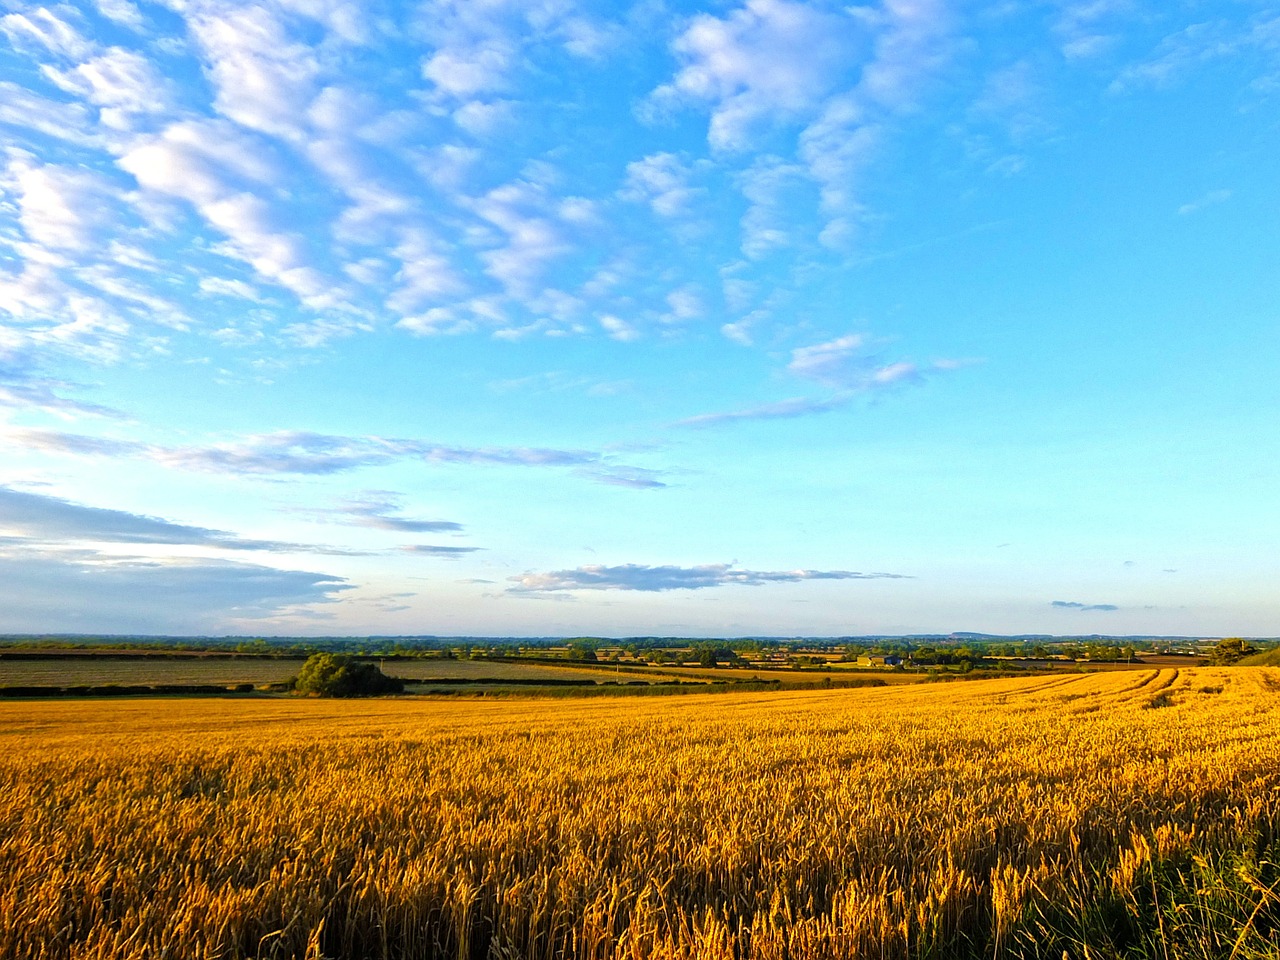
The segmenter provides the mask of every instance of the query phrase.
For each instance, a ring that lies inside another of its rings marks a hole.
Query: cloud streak
[[[480,551],[484,548],[476,547],[419,544],[402,546],[401,551],[415,555],[435,557],[445,559],[456,559],[467,554]]]
[[[1068,609],[1080,611],[1091,611],[1110,612],[1120,610],[1119,606],[1111,604],[1088,604],[1080,602],[1055,600],[1050,603],[1050,606],[1061,609]]]
[[[27,540],[48,543],[79,542],[195,546],[239,551],[302,552],[332,555],[361,555],[352,551],[281,541],[250,539],[220,530],[176,523],[163,519],[112,509],[82,505],[60,498],[0,486],[0,528]]]
[[[821,343],[794,349],[786,370],[793,376],[814,381],[839,392],[827,398],[797,397],[737,410],[700,414],[677,421],[676,426],[707,427],[742,421],[789,419],[834,411],[848,406],[862,395],[910,384],[919,384],[938,374],[953,371],[975,363],[970,360],[943,359],[924,364],[903,360],[888,362],[866,352],[871,343],[863,334],[849,334]]]
[[[775,583],[789,583],[820,580],[911,579],[905,575],[890,573],[868,573],[840,570],[825,571],[802,569],[786,571],[756,571],[737,568],[731,564],[708,564],[689,567],[625,564],[616,566],[590,565],[574,569],[539,573],[531,572],[508,578],[514,585],[506,591],[515,594],[529,593],[534,594],[586,590],[593,591],[612,590],[654,592],[704,589],[730,585],[758,586]]]
[[[638,487],[661,487],[655,471],[614,462],[609,455],[595,451],[532,447],[469,447],[436,444],[425,440],[374,436],[355,437],[299,431],[252,435],[236,442],[198,446],[169,446],[39,429],[13,428],[5,434],[10,441],[27,449],[77,456],[134,457],[185,470],[242,475],[289,475],[324,476],[407,461],[427,464],[525,468],[589,468],[580,474],[597,482]],[[385,529],[395,529],[396,520],[371,509],[363,517],[368,524],[382,522]]]
[[[402,498],[397,494],[385,491],[370,491],[364,495],[347,499],[341,507],[322,512],[347,518],[344,522],[357,526],[400,533],[420,533],[457,532],[463,530],[463,525],[455,521],[415,519],[399,516],[402,508]]]
[[[972,361],[946,359],[924,364],[904,360],[885,362],[867,351],[873,344],[861,334],[849,334],[818,344],[794,349],[786,370],[793,375],[829,386],[851,391],[868,391],[904,383],[921,382],[930,375],[954,370]]]
[[[0,407],[9,407],[26,410],[39,410],[62,417],[85,416],[120,418],[120,412],[108,406],[81,401],[64,396],[64,391],[75,388],[73,384],[40,373],[30,351],[21,351],[14,348],[6,349],[0,341]]]
[[[758,420],[790,419],[834,411],[848,406],[856,398],[850,394],[825,399],[793,398],[738,410],[700,414],[677,421],[674,426],[695,427],[710,427],[728,423]]]

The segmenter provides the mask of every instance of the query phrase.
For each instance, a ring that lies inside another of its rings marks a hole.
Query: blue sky
[[[1280,635],[1278,356],[1280,273],[1280,4],[1260,2],[820,2],[588,3],[569,0],[427,0],[413,4],[328,0],[0,3],[0,631],[327,634],[818,635],[954,631]]]

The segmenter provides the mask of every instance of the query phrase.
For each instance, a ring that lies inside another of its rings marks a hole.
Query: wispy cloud
[[[202,472],[260,475],[304,475],[321,476],[409,461],[489,467],[564,468],[590,468],[581,475],[600,482],[617,483],[618,476],[648,477],[647,487],[658,485],[656,472],[616,462],[610,455],[595,451],[532,447],[467,447],[436,444],[424,440],[373,436],[355,437],[294,431],[254,435],[237,442],[199,446],[168,446],[40,429],[11,428],[4,434],[9,441],[28,449],[81,456],[132,457],[146,459],[177,468]],[[372,512],[366,518],[377,519]]]
[[[1251,37],[1238,31],[1234,25],[1224,20],[1195,23],[1164,37],[1148,58],[1124,68],[1108,88],[1112,94],[1122,94],[1145,88],[1163,88],[1172,85],[1191,73],[1196,66],[1236,53],[1242,46],[1250,43]]]
[[[659,477],[663,476],[657,471],[639,467],[619,466],[579,470],[579,475],[606,485],[619,486],[635,489],[662,489],[669,485]]]
[[[756,420],[788,419],[833,411],[847,406],[855,399],[851,394],[826,399],[792,398],[776,402],[738,410],[695,415],[676,422],[675,426],[706,427],[735,422]]]
[[[922,364],[904,360],[888,362],[866,351],[871,342],[862,334],[850,334],[817,344],[793,349],[787,373],[839,390],[835,395],[825,398],[798,397],[736,410],[695,415],[677,422],[676,426],[703,427],[741,421],[787,419],[825,413],[844,408],[867,393],[912,383],[922,383],[931,376],[971,365],[977,361],[945,359]]]
[[[706,190],[691,185],[693,170],[679,157],[671,153],[662,152],[649,155],[627,165],[625,182],[619,194],[624,200],[647,203],[656,215],[666,218],[674,218],[688,213],[691,205]]]
[[[388,491],[369,491],[362,495],[349,498],[339,507],[321,512],[327,515],[334,515],[344,518],[344,522],[354,525],[401,533],[425,533],[462,531],[462,524],[454,521],[417,519],[401,516],[403,500],[401,495]]]
[[[787,369],[791,374],[829,386],[852,391],[862,391],[911,382],[920,382],[930,375],[955,370],[974,361],[945,359],[924,364],[903,360],[888,362],[869,352],[868,348],[876,346],[861,334],[850,334],[825,342],[795,349]]]
[[[0,331],[0,407],[11,407],[26,410],[38,410],[64,417],[83,416],[118,418],[122,416],[121,412],[108,406],[70,398],[64,394],[76,386],[63,380],[44,375],[40,372],[33,351],[29,349],[5,348],[4,334]]]
[[[83,505],[59,498],[0,486],[0,529],[20,536],[23,540],[48,544],[97,543],[172,545],[207,547],[230,550],[297,553],[301,552],[331,555],[360,555],[354,551],[282,541],[243,538],[225,531],[189,525],[113,509]]]
[[[29,13],[10,13],[0,18],[0,30],[18,49],[33,48],[69,58],[80,58],[88,55],[94,47],[73,25],[45,7]]]
[[[1111,604],[1088,604],[1080,602],[1055,600],[1051,602],[1051,606],[1056,608],[1077,610],[1080,611],[1095,611],[1110,612],[1120,610],[1119,606]]]
[[[729,585],[756,586],[773,583],[788,583],[812,580],[909,579],[906,575],[888,573],[867,573],[839,570],[824,571],[802,569],[786,571],[756,571],[740,569],[731,564],[709,564],[690,567],[625,564],[616,566],[593,565],[544,573],[530,573],[508,578],[515,585],[506,589],[510,593],[544,593],[583,590],[618,590],[655,592],[686,589],[703,589]]]
[[[415,544],[401,547],[402,551],[410,554],[435,557],[445,559],[456,559],[467,554],[479,551],[484,548],[476,547],[441,545]]]
[[[1196,213],[1206,208],[1220,204],[1230,200],[1233,194],[1230,189],[1217,189],[1209,191],[1193,201],[1181,205],[1176,212],[1181,216],[1185,216]]]

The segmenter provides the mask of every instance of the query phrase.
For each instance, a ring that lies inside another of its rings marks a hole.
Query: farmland
[[[291,699],[0,703],[0,956],[54,958],[374,957],[793,958],[1028,956],[1206,958],[1277,957],[1280,801],[1280,669],[1260,668],[1144,670],[831,691],[791,691],[637,700],[440,700],[326,701]]]
[[[746,644],[743,656],[723,642],[653,646],[639,650],[590,642],[599,648],[599,660],[590,645],[536,646],[520,650],[439,646],[363,655],[391,675],[408,681],[408,693],[528,692],[539,688],[654,685],[652,692],[685,692],[694,685],[762,684],[791,687],[878,685],[908,683],[960,674],[1037,673],[1095,670],[1147,670],[1153,667],[1189,667],[1205,661],[1201,656],[1143,652],[1141,659],[1077,660],[1070,657],[985,656],[955,644],[941,651],[950,656],[939,664],[926,651],[908,655],[905,665],[863,664],[855,646],[826,644],[814,647]],[[48,696],[73,691],[78,695],[160,692],[172,695],[184,687],[222,688],[278,686],[298,672],[308,652],[260,643],[255,649],[235,652],[213,646],[176,649],[150,644],[106,649],[88,644],[41,647],[12,642],[0,647],[0,696]],[[717,653],[700,663],[713,647]]]
[[[38,685],[55,686],[122,684],[192,684],[279,683],[296,674],[304,659],[298,658],[205,656],[181,658],[151,658],[101,655],[95,656],[0,660],[0,686]],[[415,682],[439,680],[454,683],[480,683],[486,680],[530,682],[575,680],[582,681],[664,679],[639,675],[634,672],[551,663],[543,664],[430,659],[413,659],[386,663],[386,672]]]

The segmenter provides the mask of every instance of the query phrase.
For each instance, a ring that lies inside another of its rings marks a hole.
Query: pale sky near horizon
[[[824,635],[952,631],[1273,636],[1280,634],[1280,432],[1280,3],[1129,0],[615,3],[556,0],[21,2],[0,1],[0,632],[571,635]]]

